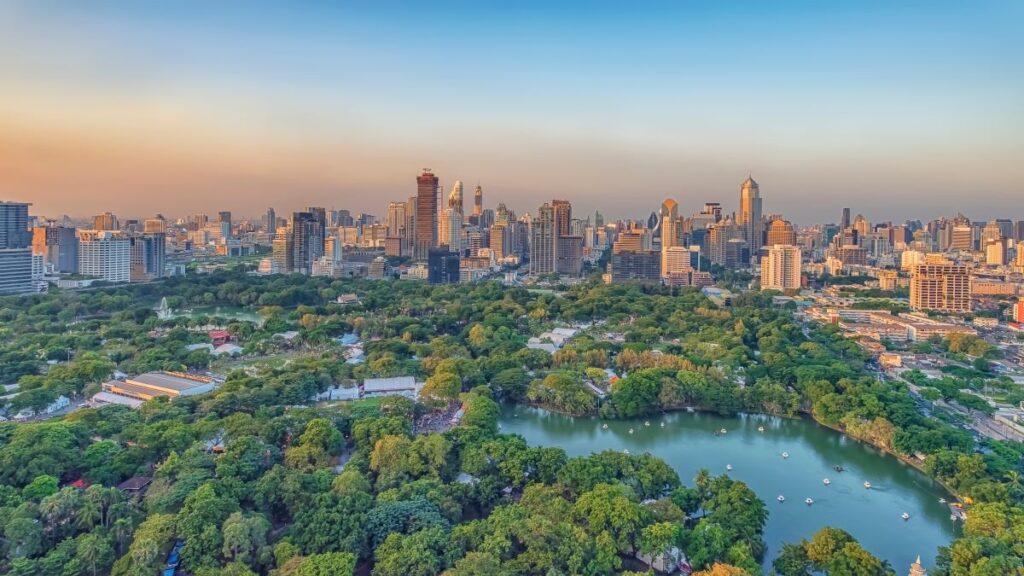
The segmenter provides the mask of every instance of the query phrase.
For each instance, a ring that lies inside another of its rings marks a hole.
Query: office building
[[[439,179],[428,169],[424,169],[423,173],[417,177],[417,194],[416,199],[414,247],[413,252],[414,260],[426,261],[431,248],[437,246],[438,238],[438,185]]]
[[[59,226],[51,221],[44,226],[33,229],[32,252],[36,255],[42,256],[44,264],[59,273],[78,273],[78,237],[75,229],[71,227]]]
[[[850,227],[851,223],[851,209],[848,207],[844,207],[842,210],[842,214],[839,227],[840,231]]]
[[[777,290],[782,291],[799,289],[801,284],[801,249],[797,246],[777,244],[768,247],[767,256],[761,260],[761,290]]]
[[[80,274],[113,283],[127,282],[131,280],[131,241],[125,234],[118,231],[104,230],[78,230],[79,250],[78,257]]]
[[[1001,237],[994,240],[988,241],[985,246],[985,250],[986,264],[992,266],[1002,266],[1007,264],[1007,249],[1006,240]]]
[[[958,224],[951,227],[951,237],[949,246],[949,250],[956,251],[972,251],[974,247],[974,228],[969,224]]]
[[[796,239],[796,235],[793,224],[781,218],[777,218],[770,223],[768,229],[766,246],[769,247],[776,245],[787,245],[794,246],[797,244]]]
[[[741,184],[740,207],[737,217],[737,224],[741,230],[743,239],[746,240],[748,250],[751,257],[757,254],[762,244],[763,229],[762,210],[762,201],[757,183],[750,176]]]
[[[555,265],[555,219],[553,207],[548,203],[544,203],[538,210],[538,215],[533,221],[531,232],[530,253],[530,273],[539,275],[552,273],[556,271]]]
[[[280,227],[276,231],[272,244],[272,261],[274,265],[274,271],[282,273],[287,273],[294,270],[294,251],[292,231],[290,227]]]
[[[661,247],[661,264],[662,278],[667,277],[669,273],[668,256],[668,249],[681,245],[679,220],[678,213],[678,205],[676,201],[672,199],[666,199],[661,206],[660,223]]]
[[[661,256],[659,251],[621,251],[612,255],[608,267],[608,280],[613,283],[631,282],[640,283],[659,283],[661,279]]]
[[[291,270],[304,274],[311,274],[313,263],[323,256],[325,223],[321,218],[325,216],[322,212],[318,213],[306,211],[293,213],[291,230],[292,234],[292,244],[293,258]]]
[[[265,232],[272,234],[276,234],[277,224],[277,219],[276,212],[273,207],[268,207],[263,219],[263,228]]]
[[[389,203],[386,219],[386,223],[389,237],[400,238],[405,235],[407,223],[407,212],[408,202],[393,201]]]
[[[566,235],[557,238],[557,251],[558,255],[556,265],[556,271],[560,274],[572,276],[579,276],[582,274],[583,254],[583,246],[584,242],[582,236]]]
[[[459,255],[449,250],[447,246],[432,247],[428,252],[427,270],[428,274],[427,280],[431,284],[455,284],[459,283],[460,277],[460,260]]]
[[[120,227],[118,218],[110,212],[107,212],[93,217],[93,230],[118,230]]]
[[[32,247],[33,235],[29,228],[28,203],[0,202],[0,294],[7,294],[32,292],[35,288],[32,278],[32,269],[33,251]]]
[[[971,285],[968,267],[950,262],[931,259],[925,263],[914,265],[912,272],[910,286],[910,306],[916,310],[933,310],[949,312],[971,312]]]
[[[155,233],[151,234],[134,235],[129,238],[131,249],[131,281],[139,281],[150,280],[163,277],[166,257],[166,235],[162,233]]]
[[[473,215],[478,218],[481,216],[483,209],[483,193],[481,185],[477,185],[474,190],[474,204]]]

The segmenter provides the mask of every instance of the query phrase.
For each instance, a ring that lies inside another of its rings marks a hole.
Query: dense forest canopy
[[[966,432],[920,413],[902,383],[878,380],[864,370],[865,352],[827,325],[804,328],[765,294],[740,293],[729,308],[719,308],[698,292],[588,283],[553,293],[487,283],[436,287],[414,282],[376,282],[222,272],[155,283],[0,300],[0,384],[13,385],[6,401],[9,412],[43,409],[61,394],[80,402],[116,369],[130,375],[152,370],[215,371],[227,377],[215,392],[194,397],[151,400],[135,411],[121,406],[78,409],[61,418],[25,423],[0,423],[0,572],[23,575],[153,574],[180,542],[181,570],[194,574],[348,574],[364,569],[376,575],[573,574],[640,573],[678,547],[697,570],[712,574],[761,574],[766,506],[746,485],[723,476],[680,479],[664,462],[650,456],[604,452],[573,459],[557,448],[534,447],[497,429],[500,402],[533,404],[570,414],[632,417],[688,407],[727,414],[746,412],[807,416],[900,456],[923,455],[925,471],[974,503],[960,537],[942,552],[930,574],[976,576],[1024,574],[1024,517],[1020,444],[987,441],[981,446]],[[771,564],[777,574],[890,574],[893,570],[841,530],[827,529],[786,546]],[[419,403],[399,397],[340,403],[313,403],[314,394],[369,378],[406,375],[426,383]],[[152,310],[164,296],[173,310],[228,306],[258,312],[260,322],[190,314],[162,320]],[[223,326],[244,349],[242,358],[224,359],[187,345],[208,342],[205,326]],[[582,330],[555,353],[526,348],[527,340],[561,325]],[[459,425],[438,433],[418,428],[422,418],[458,405],[465,411]],[[365,343],[365,362],[347,362],[336,339],[353,332]],[[153,478],[142,497],[119,491],[116,485],[136,475]],[[359,303],[338,304],[337,296],[358,294]],[[289,331],[299,334],[287,343],[274,335]],[[609,392],[601,402],[594,387]]]

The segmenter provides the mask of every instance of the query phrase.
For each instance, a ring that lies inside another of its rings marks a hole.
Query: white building
[[[801,250],[798,246],[784,245],[774,245],[768,249],[768,254],[761,262],[761,290],[777,290],[781,291],[800,289],[801,263]]]
[[[129,282],[131,269],[131,250],[130,241],[122,232],[103,230],[80,230],[78,234],[79,238],[79,273],[101,279],[110,282]]]
[[[418,394],[422,384],[416,382],[414,376],[402,376],[404,377],[380,378],[369,378],[365,380],[362,387],[364,397],[399,395],[415,398]]]

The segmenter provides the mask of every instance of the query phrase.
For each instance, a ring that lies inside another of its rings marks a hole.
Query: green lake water
[[[923,473],[878,450],[808,420],[791,420],[757,415],[730,417],[683,412],[651,417],[647,427],[644,419],[603,422],[595,418],[575,418],[528,407],[504,406],[501,419],[502,432],[522,435],[530,445],[559,446],[571,457],[609,449],[637,454],[647,452],[664,460],[676,470],[684,484],[691,485],[698,470],[705,467],[714,475],[726,473],[726,465],[733,465],[729,475],[748,484],[767,505],[769,516],[764,535],[767,545],[766,568],[784,543],[809,538],[823,526],[836,526],[852,534],[872,553],[889,561],[898,574],[904,574],[919,553],[926,567],[932,566],[938,546],[949,544],[957,530],[947,506],[938,500],[949,495]],[[832,468],[839,463],[846,469],[841,474]],[[714,432],[723,428],[728,432],[717,437]],[[803,502],[809,497],[815,502],[810,507]],[[872,489],[864,489],[863,482],[871,482]],[[782,504],[775,499],[780,494],[786,498]],[[912,517],[902,520],[904,511]],[[827,477],[832,485],[822,483]]]

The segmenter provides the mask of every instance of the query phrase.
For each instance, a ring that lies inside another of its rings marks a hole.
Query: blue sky
[[[446,186],[458,179],[484,185],[488,205],[502,201],[523,212],[553,197],[568,198],[580,210],[641,217],[667,197],[677,198],[684,213],[715,200],[734,210],[740,183],[750,171],[761,184],[766,211],[782,213],[802,223],[836,219],[842,205],[878,221],[964,212],[977,220],[1006,215],[1024,219],[1020,183],[1024,177],[1024,2],[720,2],[596,3],[451,3],[73,2],[10,0],[0,3],[0,191],[0,197],[33,201],[37,212],[85,214],[108,209],[134,215],[226,209],[255,214],[269,204],[286,211],[309,204],[381,213],[388,200],[409,197],[419,168],[432,167]]]

